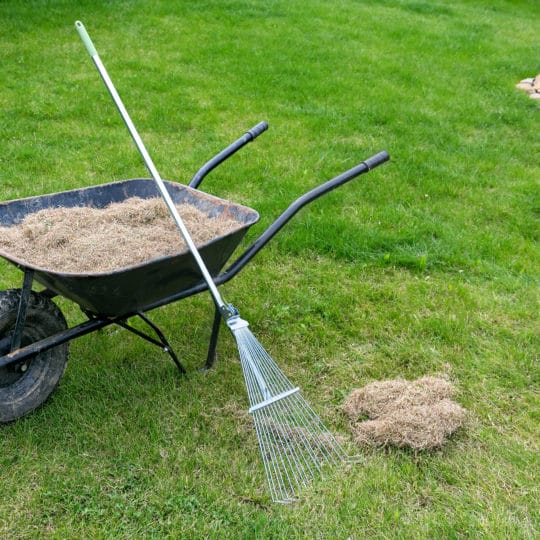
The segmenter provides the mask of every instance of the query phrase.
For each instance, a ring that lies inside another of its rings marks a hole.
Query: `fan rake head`
[[[297,499],[296,492],[306,487],[318,475],[325,464],[336,464],[348,458],[346,453],[335,437],[325,426],[320,418],[302,396],[299,388],[293,386],[271,357],[248,328],[248,323],[236,316],[227,322],[237,342],[245,381],[250,403],[249,411],[253,417],[261,454],[273,502],[288,503]]]

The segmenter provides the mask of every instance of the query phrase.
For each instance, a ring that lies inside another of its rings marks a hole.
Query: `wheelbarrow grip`
[[[202,166],[192,178],[188,185],[192,188],[197,189],[205,177],[215,168],[235,153],[241,148],[252,141],[261,134],[268,129],[268,124],[264,121],[262,121],[244,133],[245,134],[226,148],[217,154]]]
[[[268,125],[266,121],[261,121],[255,126],[249,130],[248,129],[247,134],[251,136],[251,141],[253,140],[261,134],[268,129]]]
[[[369,171],[389,160],[390,157],[387,151],[382,151],[367,159],[363,163],[368,167]]]
[[[97,51],[85,27],[81,21],[76,21],[75,26],[82,40],[85,45],[90,56],[93,57],[97,55]]]
[[[301,203],[302,206],[338,187],[352,180],[361,174],[365,173],[382,164],[390,159],[389,153],[385,151],[381,151],[352,168],[344,172],[332,179],[315,188],[298,199],[294,204]]]

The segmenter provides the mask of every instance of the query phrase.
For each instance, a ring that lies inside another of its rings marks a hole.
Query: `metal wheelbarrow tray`
[[[13,421],[40,406],[56,388],[66,367],[71,340],[113,324],[118,325],[159,347],[169,354],[181,372],[185,370],[162,331],[149,318],[146,312],[207,290],[207,286],[189,252],[157,258],[147,262],[103,273],[64,273],[35,266],[0,250],[0,255],[24,271],[22,288],[0,291],[0,424]],[[299,197],[231,264],[222,270],[249,228],[259,220],[257,211],[202,192],[197,189],[207,174],[268,127],[263,121],[205,164],[194,176],[188,186],[167,181],[167,187],[175,204],[188,203],[210,217],[227,216],[239,225],[231,231],[202,245],[200,251],[217,287],[235,277],[301,208],[323,195],[388,160],[388,153],[381,152]],[[133,179],[63,192],[0,203],[0,226],[12,226],[21,222],[25,216],[45,208],[87,206],[100,208],[131,197],[150,198],[158,195],[155,183],[149,179]],[[77,303],[88,319],[70,328],[61,311],[51,299],[62,296]],[[213,365],[221,318],[221,313],[216,308],[205,367]],[[135,317],[143,321],[149,329],[148,333],[130,325],[129,320]],[[32,289],[35,281],[45,287],[38,292]]]
[[[65,273],[35,266],[0,249],[0,255],[25,270],[33,270],[35,280],[51,290],[77,303],[83,309],[94,314],[104,316],[117,316],[132,313],[158,300],[191,287],[201,280],[201,276],[188,250],[175,256],[165,256],[140,264],[105,273]],[[150,179],[133,179],[98,186],[0,203],[0,225],[8,227],[20,223],[27,215],[46,208],[92,207],[103,208],[112,203],[121,202],[131,197],[148,198],[160,197],[154,181]],[[167,187],[176,204],[189,204],[212,218],[227,217],[237,224],[233,231],[215,238],[201,246],[201,252],[212,274],[217,275],[242,239],[250,226],[258,221],[259,216],[257,212],[249,208],[220,199],[180,184],[168,182]]]

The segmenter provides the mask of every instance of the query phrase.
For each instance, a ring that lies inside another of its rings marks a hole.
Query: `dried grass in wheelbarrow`
[[[121,268],[149,261],[158,257],[172,255],[187,251],[185,243],[180,236],[165,204],[161,198],[144,199],[137,197],[132,197],[119,203],[110,204],[104,208],[75,207],[48,208],[28,215],[20,225],[0,228],[0,247],[20,259],[37,266],[58,272],[89,273],[109,272]],[[211,218],[193,206],[184,204],[178,206],[178,210],[189,225],[196,243],[202,244],[237,228],[238,223],[225,217]]]
[[[414,450],[428,450],[443,446],[450,435],[463,425],[466,417],[466,411],[452,399],[456,392],[455,387],[448,380],[437,377],[424,377],[414,381],[400,379],[384,381],[376,381],[352,392],[344,403],[343,410],[351,420],[351,429],[358,445],[408,447]]]

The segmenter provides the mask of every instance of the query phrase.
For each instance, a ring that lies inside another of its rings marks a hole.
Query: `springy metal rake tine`
[[[271,425],[272,429],[277,431],[279,436],[278,440],[285,442],[287,460],[283,462],[289,484],[293,485],[295,483],[302,487],[306,487],[313,477],[313,472],[310,467],[310,455],[305,455],[301,452],[304,441],[301,440],[304,436],[301,432],[296,434],[290,426],[280,420],[279,424],[275,423]],[[276,416],[281,419],[283,416],[283,399],[268,406],[270,415]]]
[[[284,427],[279,424],[271,425],[268,419],[264,415],[262,409],[249,410],[253,416],[256,433],[269,487],[274,501],[287,502],[293,500],[286,487],[294,484],[294,478],[291,477],[289,472],[292,468],[290,446],[287,442],[289,438],[280,433],[280,439],[285,442],[281,449],[286,451],[277,452],[275,437],[271,430],[280,431]],[[260,372],[254,367],[253,362],[259,359],[262,349],[257,341],[245,341],[241,335],[238,339],[242,366],[250,403],[256,404],[271,397],[268,388],[265,384],[266,379],[262,379]],[[272,407],[274,403],[267,406]],[[284,470],[284,475],[280,473]]]

